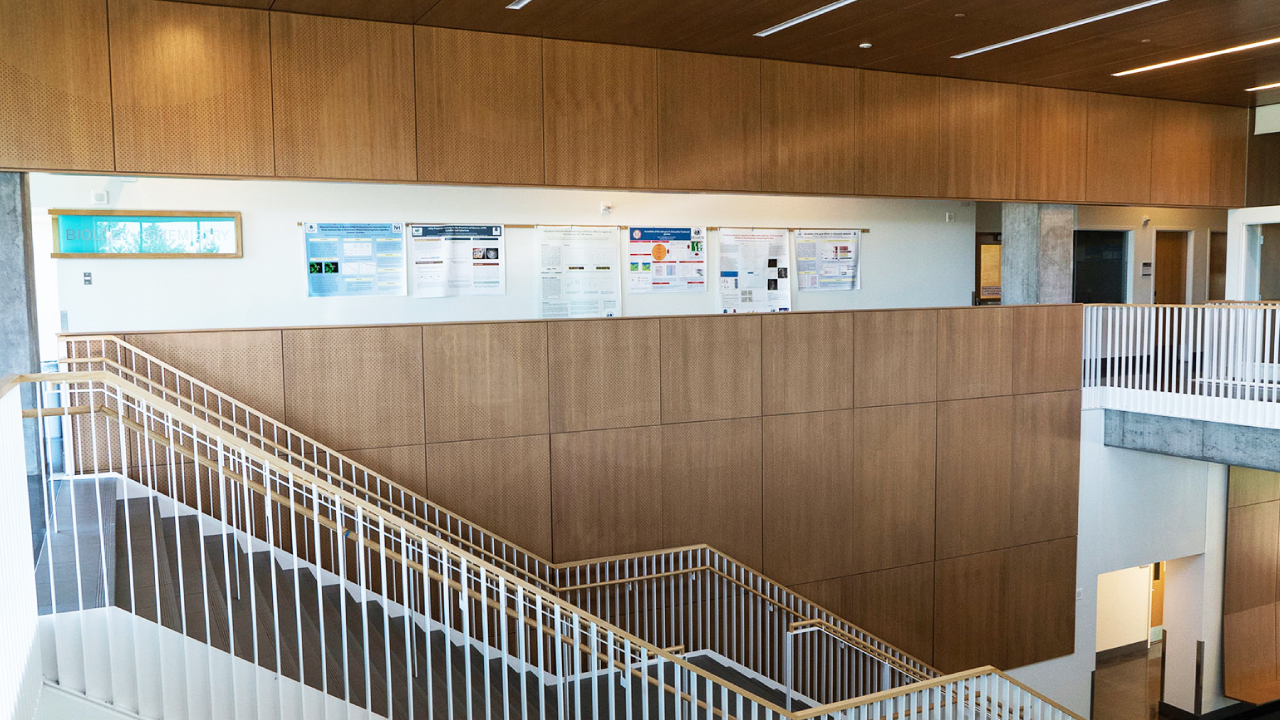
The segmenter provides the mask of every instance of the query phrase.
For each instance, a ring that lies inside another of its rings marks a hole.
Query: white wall
[[[863,246],[861,291],[801,294],[792,289],[796,310],[969,305],[974,284],[974,203],[954,201],[806,197],[306,182],[141,178],[131,182],[106,177],[33,174],[31,180],[34,227],[38,251],[52,247],[48,208],[87,208],[93,190],[107,189],[113,209],[150,210],[227,210],[243,212],[244,258],[236,260],[56,260],[59,305],[72,332],[526,319],[538,317],[536,248],[532,229],[510,230],[506,297],[426,299],[398,298],[308,298],[300,221],[451,222],[526,224],[695,225],[765,227],[869,227]],[[718,313],[717,296],[711,288],[705,294],[673,296],[623,296],[625,316]],[[613,203],[613,215],[601,218],[601,201]],[[713,236],[710,260],[713,274],[719,265]],[[93,285],[83,285],[82,273],[93,272]]]
[[[1195,555],[1206,569],[1199,577],[1173,580],[1182,563],[1172,563],[1166,580],[1164,624],[1174,642],[1170,647],[1170,677],[1183,677],[1188,661],[1194,673],[1195,641],[1206,641],[1205,712],[1233,703],[1222,696],[1219,660],[1221,649],[1221,595],[1224,557],[1227,468],[1221,465],[1104,446],[1104,410],[1082,412],[1077,582],[1075,654],[1015,670],[1010,674],[1077,713],[1088,716],[1091,672],[1095,669],[1098,631],[1099,574]],[[1175,692],[1167,682],[1167,700],[1190,712],[1191,682]]]
[[[1141,277],[1141,265],[1145,262],[1155,263],[1155,235],[1158,230],[1189,231],[1192,235],[1188,256],[1188,271],[1187,299],[1192,304],[1202,304],[1207,298],[1209,271],[1209,243],[1211,231],[1226,232],[1228,228],[1228,214],[1226,210],[1081,205],[1078,209],[1077,228],[1088,230],[1114,230],[1133,232],[1129,261],[1131,273],[1129,289],[1129,302],[1143,304],[1152,303],[1153,277]],[[1150,218],[1150,222],[1144,226],[1143,218]]]
[[[1148,640],[1150,613],[1150,565],[1099,574],[1097,588],[1096,651],[1100,652]]]

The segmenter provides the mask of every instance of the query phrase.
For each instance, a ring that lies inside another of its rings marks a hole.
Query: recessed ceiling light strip
[[[1225,49],[1142,67],[1113,74],[1115,78],[1174,66],[1229,54],[1280,44],[1280,37]]]
[[[789,28],[847,5],[851,4],[857,0],[838,0],[827,5],[814,10],[755,34],[756,37],[765,37],[775,33]]]
[[[1280,82],[1276,82],[1278,83],[1274,83],[1248,88],[1247,87],[1246,92],[1255,92],[1267,90],[1272,89],[1280,88]]]
[[[970,51],[952,56],[953,59],[961,59],[1056,33],[1161,4],[1170,0],[1148,0],[1141,3],[1069,23]]]
[[[515,0],[505,7],[508,9],[518,10],[521,9],[530,3],[533,0]]]

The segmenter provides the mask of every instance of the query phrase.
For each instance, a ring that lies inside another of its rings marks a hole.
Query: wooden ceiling
[[[950,56],[1131,5],[1140,0],[861,0],[762,39],[753,34],[827,4],[832,0],[533,0],[520,11],[505,9],[510,0],[201,0],[208,3],[313,14],[765,58],[1243,106],[1280,102],[1280,90],[1246,94],[1245,88],[1280,81],[1280,45],[1120,78],[1111,73],[1280,36],[1280,0],[1175,0],[958,61]]]

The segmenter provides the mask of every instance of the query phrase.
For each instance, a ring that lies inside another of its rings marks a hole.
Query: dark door
[[[1108,303],[1117,304],[1125,302],[1127,262],[1126,245],[1129,233],[1122,231],[1077,230],[1074,235],[1075,239],[1073,301],[1079,303]]]
[[[1207,299],[1211,301],[1218,300],[1225,300],[1226,268],[1227,262],[1227,232],[1210,232],[1210,268],[1208,292]]]

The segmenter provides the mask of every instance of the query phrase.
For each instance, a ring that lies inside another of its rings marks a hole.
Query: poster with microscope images
[[[794,232],[797,281],[798,291],[803,292],[851,290],[860,289],[859,255],[861,231],[852,229],[801,229]]]
[[[723,313],[744,313],[785,312],[791,310],[790,261],[788,229],[752,229],[722,228],[719,232],[719,272],[721,309]]]
[[[707,231],[705,227],[632,227],[628,229],[627,264],[628,289],[630,293],[704,293],[707,285],[707,252],[706,241]]]
[[[456,296],[501,295],[505,294],[505,227],[501,225],[440,225],[410,223],[408,228],[412,254],[411,275],[413,298],[434,298]]]
[[[308,297],[401,296],[406,294],[406,259],[403,225],[399,223],[303,223],[308,279]]]
[[[575,318],[616,317],[621,315],[621,270],[619,244],[619,227],[577,226],[537,226],[536,231],[539,244],[541,270],[540,279],[540,318]]]

